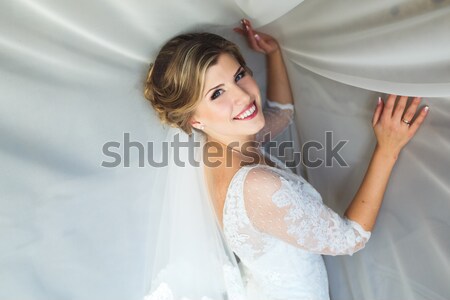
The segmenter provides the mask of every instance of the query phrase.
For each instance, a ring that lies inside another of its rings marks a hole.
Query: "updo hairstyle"
[[[246,69],[251,74],[237,46],[233,43],[216,34],[208,33],[190,33],[176,36],[168,41],[160,50],[153,64],[151,64],[148,73],[144,91],[145,98],[149,100],[157,113],[162,123],[175,127],[179,127],[188,134],[192,134],[192,127],[189,121],[192,117],[198,104],[204,86],[205,78],[205,74],[208,68],[216,64],[220,54],[227,53],[236,59],[238,63]]]

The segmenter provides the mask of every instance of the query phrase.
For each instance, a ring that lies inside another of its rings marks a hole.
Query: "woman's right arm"
[[[421,109],[413,123],[407,125],[413,118],[418,110],[418,106],[420,102],[420,98],[414,98],[410,106],[406,109],[406,105],[408,97],[404,96],[400,97],[396,104],[397,95],[390,95],[384,105],[380,98],[374,114],[373,121],[373,127],[377,140],[377,144],[364,178],[357,193],[347,209],[345,213],[348,219],[352,220],[360,224],[365,230],[370,231],[373,229],[380,208],[390,175],[400,153],[403,148],[415,134],[427,115],[428,109],[428,105]]]

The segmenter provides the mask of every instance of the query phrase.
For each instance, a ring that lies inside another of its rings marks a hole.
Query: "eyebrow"
[[[212,88],[206,92],[204,96],[206,97],[210,91],[211,91],[215,89],[224,85],[223,83],[221,84],[220,84]],[[242,69],[243,69],[242,65],[240,65],[233,77],[236,77],[237,75],[241,70]]]

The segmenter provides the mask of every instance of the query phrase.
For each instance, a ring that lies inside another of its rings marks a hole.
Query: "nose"
[[[233,95],[234,103],[238,105],[243,104],[247,104],[250,102],[251,96],[249,92],[244,87],[237,84],[235,84],[234,87],[233,91]]]

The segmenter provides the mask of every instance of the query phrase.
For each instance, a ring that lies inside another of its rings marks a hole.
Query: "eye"
[[[223,90],[221,89],[217,89],[219,90],[215,90],[212,95],[211,98],[213,100],[219,97],[223,92]]]
[[[246,74],[246,70],[245,69],[241,69],[243,70],[237,74],[235,78],[235,80],[236,82],[243,78],[243,76],[244,78]]]

